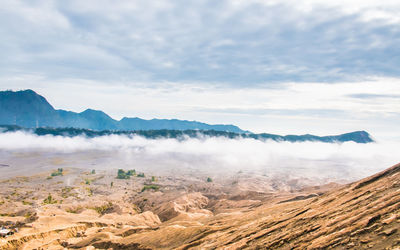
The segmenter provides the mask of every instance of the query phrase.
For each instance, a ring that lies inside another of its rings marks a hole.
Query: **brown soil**
[[[49,178],[50,172],[28,177],[21,177],[5,180],[0,183],[0,223],[9,228],[19,228],[18,232],[11,237],[0,239],[0,249],[96,249],[214,249],[218,248],[231,249],[349,249],[353,248],[394,249],[400,247],[400,163],[382,172],[368,178],[346,185],[331,184],[315,187],[300,185],[294,187],[288,182],[281,182],[281,186],[274,184],[272,180],[257,176],[239,174],[234,177],[207,182],[204,177],[176,176],[139,177],[123,180],[115,179],[115,176],[105,171],[92,174],[81,169],[65,169],[64,175]],[[157,187],[143,190],[143,187],[152,185]]]

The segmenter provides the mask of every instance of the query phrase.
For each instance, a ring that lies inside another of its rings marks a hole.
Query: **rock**
[[[381,233],[387,236],[389,236],[397,232],[397,228],[392,228],[385,230]]]

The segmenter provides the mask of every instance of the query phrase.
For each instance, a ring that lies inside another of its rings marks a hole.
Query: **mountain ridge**
[[[292,142],[311,141],[318,141],[330,143],[352,141],[359,143],[368,143],[374,141],[366,131],[357,131],[339,135],[327,136],[317,136],[308,134],[302,135],[279,135],[266,133],[254,134],[248,131],[245,131],[234,125],[210,124],[194,121],[171,119],[153,119],[147,120],[136,117],[131,118],[125,117],[119,120],[114,119],[101,110],[87,109],[79,113],[60,109],[56,109],[42,96],[31,90],[24,90],[22,91],[0,91],[0,125],[3,125],[3,131],[8,131],[38,128],[33,132],[40,135],[45,134],[75,136],[75,135],[96,136],[112,134],[120,134],[129,135],[133,133],[148,138],[155,138],[164,137],[169,138],[198,137],[199,133],[205,136],[223,136],[229,138],[251,138],[261,140],[271,139],[277,141],[288,141]],[[18,126],[13,128],[13,125]]]
[[[231,132],[211,130],[169,130],[165,129],[151,130],[119,131],[106,130],[100,131],[72,128],[40,128],[30,129],[12,125],[0,125],[0,133],[23,131],[32,133],[40,136],[47,135],[72,137],[79,136],[84,136],[90,138],[112,135],[135,136],[141,136],[150,139],[158,139],[163,138],[183,140],[189,138],[222,137],[232,139],[254,139],[264,141],[269,140],[278,141],[299,142],[312,141],[328,143],[341,143],[351,141],[358,143],[369,143],[374,142],[366,131],[357,131],[339,135],[322,136],[308,135],[288,135],[284,136],[272,134],[237,133]]]
[[[96,110],[88,108],[84,111],[79,113],[60,109],[56,109],[42,96],[29,89],[20,91],[0,91],[0,124],[9,125],[16,125],[27,128],[44,127],[52,127],[57,128],[66,127],[70,127],[96,130],[100,131],[105,130],[138,130],[161,129],[175,129],[180,130],[191,129],[214,130],[241,133],[247,132],[234,125],[216,124],[209,124],[196,121],[192,121],[173,119],[155,119],[147,120],[136,117],[132,118],[125,117],[118,121],[114,119],[104,112],[100,110]]]

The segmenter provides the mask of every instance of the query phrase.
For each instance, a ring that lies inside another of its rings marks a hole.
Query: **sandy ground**
[[[62,249],[66,248],[81,249],[95,248],[130,249],[216,248],[228,245],[233,249],[251,246],[255,247],[266,246],[285,249],[289,246],[300,249],[310,244],[320,247],[335,246],[374,246],[378,239],[390,239],[388,247],[400,244],[399,233],[399,167],[373,182],[373,186],[365,185],[354,191],[354,184],[348,185],[333,183],[325,179],[309,179],[281,173],[270,175],[257,171],[241,171],[226,173],[179,167],[166,171],[166,168],[142,165],[136,167],[135,162],[120,158],[110,152],[95,151],[74,153],[8,152],[2,151],[0,166],[0,224],[9,229],[18,231],[14,235],[0,239],[0,249],[32,249],[41,247],[45,249]],[[376,221],[382,220],[378,226],[368,231],[369,237],[358,236],[351,242],[332,236],[336,232],[342,232],[344,228],[353,227],[344,231],[360,230],[370,222],[376,226],[374,217],[381,210],[382,214]],[[352,201],[359,200],[379,204],[387,204],[383,210],[362,208]],[[366,225],[350,221],[342,225],[333,222],[340,217],[348,219],[361,213],[360,221],[366,220]],[[116,179],[118,169],[137,170],[129,179]],[[318,236],[309,238],[306,230],[323,232]],[[277,232],[266,230],[280,226]],[[281,237],[288,239],[286,243],[279,241]],[[62,174],[54,175],[61,167]]]

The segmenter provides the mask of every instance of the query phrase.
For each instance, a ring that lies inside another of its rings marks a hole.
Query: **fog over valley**
[[[51,164],[46,168],[56,167],[58,164],[52,164],[51,157],[62,159],[58,163],[65,167],[92,168],[114,170],[118,168],[133,168],[156,174],[170,174],[176,171],[188,172],[192,171],[207,175],[231,175],[240,171],[273,177],[282,176],[289,178],[305,178],[314,179],[316,183],[333,181],[338,182],[347,182],[367,176],[396,163],[396,154],[399,142],[379,142],[360,144],[352,142],[338,143],[306,142],[279,142],[270,140],[262,141],[248,138],[244,139],[231,139],[223,137],[206,137],[178,139],[165,138],[157,139],[149,139],[139,136],[110,135],[91,138],[82,136],[70,137],[46,135],[40,136],[26,132],[14,132],[0,133],[0,149],[2,153],[2,164],[6,164],[11,166],[0,168],[0,172],[5,171],[10,173],[18,162],[26,164],[24,169],[33,173],[38,171],[33,166],[37,165],[35,157],[39,158],[48,155],[50,160],[45,161]],[[21,154],[27,158],[19,159]]]

